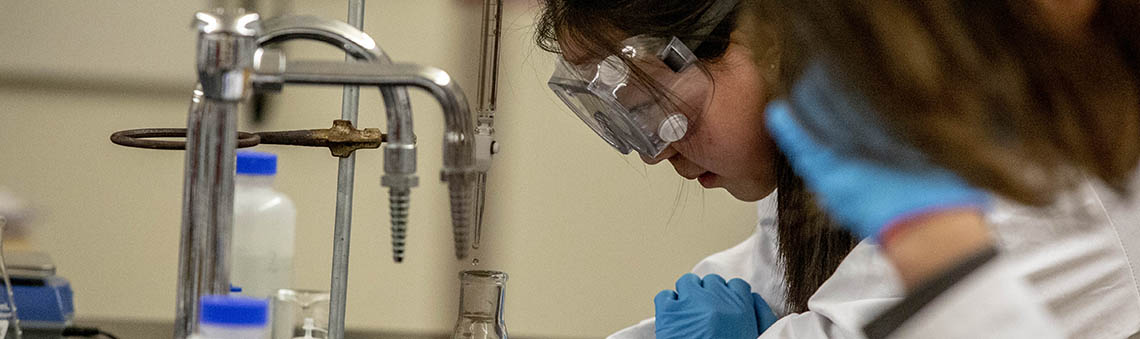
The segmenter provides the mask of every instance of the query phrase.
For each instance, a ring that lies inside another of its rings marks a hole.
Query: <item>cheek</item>
[[[730,148],[739,148],[745,146],[756,146],[762,138],[767,139],[763,123],[763,108],[766,103],[766,96],[762,83],[758,77],[752,76],[734,75],[730,78],[719,82],[714,95],[710,100],[707,110],[696,118],[698,140],[712,144],[708,146],[718,149]]]
[[[713,95],[710,99],[707,109],[698,116],[693,117],[693,128],[684,140],[677,142],[676,150],[706,169],[725,176],[758,179],[771,176],[771,160],[774,156],[774,145],[763,125],[763,110],[767,97],[763,83],[752,67],[742,67],[748,70],[729,70],[732,72],[714,74],[718,81]]]

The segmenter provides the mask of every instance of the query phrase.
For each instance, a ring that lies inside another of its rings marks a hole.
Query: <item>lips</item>
[[[699,172],[695,171],[682,171],[681,169],[674,167],[677,171],[678,175],[688,180],[694,180],[698,178],[702,175],[703,175],[710,172],[704,171]]]
[[[698,182],[705,188],[711,188],[715,183],[715,179],[719,177],[711,172],[706,172],[697,177]]]
[[[703,184],[717,177],[717,176],[711,172],[704,169],[700,166],[686,159],[679,153],[675,153],[672,157],[668,158],[669,162],[673,165],[675,171],[682,177],[688,180],[700,180]]]

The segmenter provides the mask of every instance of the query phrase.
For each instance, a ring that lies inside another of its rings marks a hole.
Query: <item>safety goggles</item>
[[[639,35],[622,41],[621,55],[611,55],[598,62],[583,64],[571,64],[559,55],[555,71],[548,82],[549,86],[569,108],[603,139],[620,152],[627,155],[632,149],[648,157],[656,157],[671,143],[684,137],[689,127],[688,116],[694,115],[705,107],[710,93],[711,80],[706,72],[697,67],[698,58],[682,41],[675,37],[667,38]],[[634,76],[631,67],[636,67],[642,76]]]

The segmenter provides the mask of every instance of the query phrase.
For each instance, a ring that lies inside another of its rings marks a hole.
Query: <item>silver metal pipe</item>
[[[385,103],[388,131],[388,139],[384,146],[384,175],[381,179],[382,186],[389,187],[389,201],[408,201],[411,188],[418,186],[419,179],[416,173],[416,152],[411,105],[405,88],[395,87],[382,87],[380,90]],[[310,16],[291,16],[269,19],[262,23],[263,33],[259,38],[259,43],[263,46],[294,39],[304,39],[321,41],[342,49],[357,59],[379,64],[390,64],[391,60],[370,36],[347,23]],[[408,204],[390,204],[392,231],[393,257],[398,263],[403,260]]]
[[[416,173],[416,154],[411,105],[406,89],[399,87],[382,87],[380,91],[384,100],[388,129],[388,141],[385,145],[385,174],[381,181],[383,185],[389,187],[393,250],[395,259],[401,262],[410,200],[410,189],[418,185]],[[372,38],[358,28],[343,22],[310,16],[289,16],[264,20],[258,42],[263,47],[290,40],[299,39],[322,41],[345,51],[348,57],[379,64],[390,64],[391,60]],[[343,168],[350,165],[345,162],[356,160],[352,157],[340,160],[338,175],[338,189],[337,220],[334,229],[334,250],[330,296],[330,337],[337,338],[343,336],[344,315],[346,300],[351,219],[352,177],[345,179]],[[363,8],[350,3],[349,10],[349,21],[363,22]],[[347,111],[357,112],[349,101],[348,88],[358,86],[346,86],[346,93],[342,105],[342,118]],[[347,208],[342,202],[347,199]],[[351,121],[356,122],[356,117],[352,117]]]
[[[353,190],[354,182],[355,154],[339,159],[338,168],[335,218],[333,239],[334,243],[332,265],[329,308],[328,339],[343,339],[344,335],[350,248]]]
[[[324,85],[335,85],[350,84],[381,87],[402,86],[418,87],[427,91],[439,102],[444,112],[445,123],[444,148],[444,174],[448,175],[456,172],[469,173],[473,168],[473,159],[470,148],[474,130],[470,108],[460,87],[452,79],[448,73],[440,69],[428,66],[398,63],[387,65],[377,65],[360,63],[352,64],[318,61],[286,61],[285,72],[278,75],[269,75],[266,79],[276,76],[285,83]]]
[[[205,98],[201,91],[196,90],[187,123],[187,138],[179,266],[179,275],[174,339],[186,338],[196,330],[198,321],[198,300],[205,295],[229,293],[229,250],[232,228],[234,159],[236,146],[236,124],[237,102],[218,102]]]
[[[337,189],[334,228],[332,267],[330,283],[330,295],[328,333],[329,339],[343,339],[344,335],[351,236],[353,197],[355,170],[355,151],[347,157],[338,159]],[[357,125],[360,92],[358,86],[345,86],[343,90],[341,119],[350,121],[353,125]],[[349,0],[348,9],[348,23],[360,31],[363,26],[364,0]],[[353,62],[355,58],[351,53],[346,53],[346,62]]]
[[[390,64],[392,59],[365,33],[345,23],[311,16],[290,16],[266,20],[262,24],[263,33],[259,37],[258,42],[262,47],[289,40],[302,39],[321,41],[342,49],[359,60],[365,60],[371,63]],[[399,87],[382,87],[380,91],[384,100],[388,125],[388,140],[385,145],[385,181],[390,181],[388,187],[399,188],[409,188],[417,186],[415,141],[411,105],[406,89]]]
[[[201,12],[194,15],[198,31],[197,58],[199,89],[194,92],[187,122],[186,150],[178,283],[174,338],[183,339],[195,332],[198,321],[198,302],[202,296],[212,294],[225,294],[229,292],[230,246],[232,231],[233,201],[238,102],[246,97],[256,45],[254,37],[257,33],[258,14],[232,10],[228,12]]]
[[[380,65],[359,63],[352,64],[312,61],[287,61],[284,72],[280,74],[261,74],[260,81],[279,81],[284,83],[338,85],[350,84],[354,85],[387,87],[398,86],[412,86],[427,90],[441,105],[444,113],[445,127],[443,151],[444,161],[441,179],[448,182],[451,199],[452,222],[456,248],[456,256],[461,259],[467,257],[469,242],[468,236],[471,220],[472,195],[474,180],[474,130],[470,108],[461,89],[446,72],[436,68],[411,64]]]
[[[306,15],[297,16],[284,16],[267,19],[261,22],[261,33],[257,39],[258,44],[263,47],[287,41],[300,39],[324,42],[332,46],[340,49],[359,60],[365,60],[369,62],[380,62],[387,61],[388,57],[369,35],[344,22]]]
[[[320,41],[339,48],[359,60],[381,64],[392,64],[391,59],[367,34],[345,23],[311,16],[290,16],[270,19],[262,23],[263,33],[259,36],[258,43],[263,47],[290,40],[301,39]],[[406,89],[401,87],[384,87],[380,89],[385,105],[388,124],[388,137],[385,150],[385,168],[386,176],[394,175],[415,177],[416,165],[415,138],[410,100]],[[416,186],[417,180],[412,180],[408,188]]]
[[[344,86],[342,101],[342,119],[351,121],[355,126],[359,107],[359,86]],[[363,31],[364,9],[364,0],[348,0],[348,23],[358,30]],[[346,62],[351,62],[355,61],[355,57],[347,52],[345,58]]]

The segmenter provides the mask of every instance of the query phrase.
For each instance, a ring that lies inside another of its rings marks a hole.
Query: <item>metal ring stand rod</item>
[[[332,262],[329,313],[329,325],[328,339],[343,339],[344,335],[351,232],[352,205],[355,169],[355,153],[338,160],[338,169],[333,251]],[[341,120],[347,120],[356,125],[358,116],[359,100],[359,86],[345,86],[343,91]],[[363,30],[364,10],[364,0],[348,0],[348,23],[359,30]],[[346,62],[353,62],[355,58],[346,52]]]

